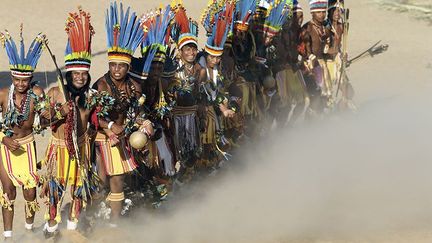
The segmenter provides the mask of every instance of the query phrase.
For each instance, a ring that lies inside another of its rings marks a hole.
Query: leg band
[[[118,193],[111,193],[111,191],[108,195],[107,199],[105,200],[113,202],[119,202],[124,200],[125,199],[124,192]]]
[[[40,208],[38,203],[35,198],[35,200],[33,201],[25,201],[25,208],[26,218],[30,218],[34,216],[36,211],[38,211]]]

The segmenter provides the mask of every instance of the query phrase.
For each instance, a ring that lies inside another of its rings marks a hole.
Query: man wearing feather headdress
[[[10,87],[0,89],[0,105],[2,109],[1,138],[0,154],[1,158],[0,169],[0,178],[2,185],[0,188],[0,204],[2,208],[4,231],[3,235],[6,241],[12,239],[12,232],[14,212],[14,204],[16,197],[16,187],[23,187],[23,194],[25,202],[25,228],[32,231],[35,213],[39,208],[36,198],[36,187],[39,182],[39,177],[36,171],[36,152],[33,134],[35,131],[35,121],[37,121],[39,112],[44,117],[50,116],[45,99],[43,89],[32,82],[33,74],[39,59],[42,53],[42,48],[45,40],[45,36],[40,34],[35,38],[31,45],[27,54],[24,51],[24,41],[22,35],[22,25],[21,28],[20,53],[17,49],[14,41],[8,32],[0,33],[0,39],[6,50],[9,60],[9,66],[11,71],[12,83]]]
[[[224,83],[225,88],[229,95],[229,102],[234,106],[238,106],[238,112],[232,117],[226,118],[222,118],[222,124],[224,129],[224,133],[227,139],[231,148],[236,147],[244,134],[245,124],[245,116],[252,120],[254,117],[253,111],[256,106],[255,96],[256,94],[255,83],[250,80],[245,80],[244,74],[249,64],[255,56],[256,47],[254,37],[250,27],[258,3],[254,0],[239,0],[236,3],[233,19],[233,29],[227,39],[221,61],[221,70],[222,74],[225,78]]]
[[[198,103],[199,89],[199,84],[203,82],[205,77],[205,71],[198,63],[196,59],[198,51],[198,26],[197,22],[187,17],[185,9],[181,2],[173,1],[173,10],[175,14],[174,21],[171,31],[171,35],[177,46],[179,58],[176,60],[178,66],[170,83],[169,88],[170,99],[175,102],[172,112],[172,131],[174,139],[176,160],[180,162],[182,178],[187,178],[195,165],[199,156],[200,142],[200,129],[199,122],[205,115]]]
[[[54,236],[61,221],[61,206],[69,185],[71,189],[71,205],[67,225],[67,230],[76,230],[80,212],[87,204],[96,185],[95,175],[90,164],[90,140],[87,129],[90,120],[98,127],[99,118],[104,116],[109,109],[114,100],[106,94],[101,94],[89,88],[91,80],[89,72],[91,61],[91,42],[94,31],[90,21],[90,14],[79,8],[79,13],[70,13],[65,28],[68,38],[65,55],[66,85],[62,84],[51,88],[47,94],[54,112],[54,116],[44,122],[51,125],[52,137],[46,152],[45,165],[47,173],[41,194],[47,198],[47,208],[45,216],[47,222],[44,227],[45,237]],[[74,136],[78,140],[74,144]]]
[[[309,99],[301,70],[300,71],[299,53],[298,48],[300,44],[300,33],[303,20],[303,11],[297,0],[294,0],[292,10],[292,18],[283,25],[280,36],[276,39],[276,47],[279,58],[279,62],[281,66],[280,72],[276,73],[276,78],[278,89],[278,96],[281,100],[277,118],[279,122],[278,125],[291,124],[295,123],[298,118],[305,114],[309,101]],[[290,111],[293,114],[289,117]]]
[[[301,40],[300,53],[302,55],[305,78],[306,83],[311,100],[311,109],[316,112],[320,113],[327,107],[331,106],[332,100],[332,84],[328,75],[328,70],[324,58],[329,51],[330,37],[330,32],[325,26],[326,13],[328,2],[327,0],[310,0],[309,3],[312,16],[312,20],[306,23],[302,28],[300,36]]]
[[[269,2],[269,6],[267,12],[264,22],[261,28],[262,36],[263,36],[265,52],[259,54],[266,59],[265,65],[268,65],[271,70],[271,75],[275,78],[275,82],[277,93],[273,95],[267,91],[267,95],[263,100],[266,108],[263,110],[268,113],[266,117],[269,123],[272,124],[274,118],[277,122],[277,125],[282,126],[286,123],[291,106],[291,102],[289,93],[291,88],[289,84],[295,75],[287,63],[287,56],[292,47],[287,44],[290,42],[285,39],[284,30],[283,28],[293,21],[293,2],[290,0],[274,0]],[[266,82],[262,82],[265,89]]]
[[[120,216],[122,205],[124,198],[123,183],[125,175],[135,169],[137,165],[132,155],[131,149],[127,137],[130,133],[130,129],[127,125],[127,120],[134,115],[134,109],[141,96],[141,87],[139,83],[131,79],[128,74],[130,67],[132,56],[135,51],[142,42],[144,37],[144,32],[139,20],[134,12],[130,14],[130,7],[124,12],[122,4],[120,2],[120,12],[115,1],[107,11],[106,18],[109,70],[105,75],[97,80],[93,87],[97,90],[108,92],[115,100],[112,110],[108,114],[109,121],[107,124],[101,123],[96,136],[95,146],[95,150],[98,173],[101,179],[109,189],[109,193],[107,199],[111,208],[111,220],[115,222]],[[114,222],[112,226],[116,226]]]
[[[231,106],[225,90],[223,76],[220,68],[221,56],[223,55],[225,43],[232,26],[233,16],[235,5],[233,1],[227,0],[220,0],[210,4],[203,15],[202,23],[207,33],[208,38],[205,47],[203,55],[199,61],[200,65],[205,69],[205,81],[200,84],[201,102],[206,108],[206,113],[204,126],[205,130],[201,135],[201,141],[203,148],[203,152],[200,162],[201,167],[206,168],[214,168],[218,166],[219,159],[222,155],[226,160],[228,154],[220,149],[219,146],[227,143],[222,131],[220,116],[232,118],[238,109],[234,106]]]
[[[168,183],[168,178],[172,176],[176,173],[174,166],[173,144],[171,135],[169,132],[169,120],[171,108],[170,101],[166,98],[167,82],[175,71],[175,65],[171,60],[168,69],[165,65],[167,58],[169,34],[169,26],[174,15],[169,4],[163,8],[159,8],[144,14],[141,23],[145,30],[145,34],[141,50],[142,58],[133,58],[131,68],[129,73],[132,78],[140,82],[145,100],[142,104],[144,108],[143,112],[139,116],[139,120],[145,120],[151,123],[153,127],[149,134],[148,129],[144,129],[148,136],[148,142],[143,150],[137,151],[136,156],[145,166],[147,179],[157,183]]]

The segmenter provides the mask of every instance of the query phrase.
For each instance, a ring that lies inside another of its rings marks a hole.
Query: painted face
[[[30,82],[32,78],[25,78],[12,76],[12,81],[15,87],[15,90],[20,93],[25,93],[30,87]]]
[[[216,66],[220,63],[221,59],[221,57],[219,56],[215,56],[208,54],[206,58],[207,66],[210,68],[215,68],[215,66]]]
[[[122,81],[125,79],[129,69],[129,65],[125,63],[119,62],[110,62],[109,65],[109,71],[111,78],[112,78],[117,81]]]
[[[79,89],[85,86],[87,83],[89,79],[89,75],[88,71],[72,71],[72,83],[75,88]]]
[[[182,47],[179,52],[181,57],[182,61],[189,63],[193,63],[195,61],[198,51],[197,47],[196,45],[191,43],[192,44],[188,44]]]
[[[156,80],[160,78],[162,74],[164,68],[164,64],[160,62],[152,62],[151,64],[149,76],[148,78],[154,80]]]
[[[323,23],[326,17],[326,12],[324,11],[319,11],[317,12],[313,12],[312,15],[313,20],[318,23]]]

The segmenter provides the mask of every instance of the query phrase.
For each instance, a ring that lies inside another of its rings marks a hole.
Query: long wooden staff
[[[61,92],[66,102],[69,102],[71,99],[69,92],[67,92],[62,74],[57,64],[55,55],[52,52],[48,45],[48,41],[46,40],[45,39],[44,45],[48,51],[56,68],[57,74],[57,82]],[[73,129],[72,134],[73,146],[74,144],[75,150],[75,154],[74,156],[78,166],[80,165],[79,156],[79,149],[77,139],[76,129]],[[59,202],[59,205],[61,205],[65,196],[69,180],[70,169],[71,161],[71,156],[69,156],[69,161],[66,176],[65,187]]]
[[[348,35],[349,29],[349,16],[350,10],[348,9],[347,8],[344,14],[344,19],[345,23],[344,24],[343,42],[342,60],[342,64],[340,70],[340,75],[338,79],[337,86],[337,88],[335,97],[337,99],[340,88],[341,83],[343,78],[345,77],[346,65],[347,64],[345,58],[346,60],[347,48]]]

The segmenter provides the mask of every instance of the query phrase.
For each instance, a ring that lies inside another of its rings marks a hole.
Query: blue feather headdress
[[[171,10],[170,5],[167,5],[165,9],[157,9],[156,11],[152,11],[144,15],[141,20],[142,26],[145,33],[144,39],[142,45],[141,51],[143,59],[141,60],[142,64],[134,66],[140,69],[136,70],[133,66],[130,72],[131,75],[145,80],[147,76],[150,71],[151,63],[154,62],[160,62],[164,63],[166,58],[166,53],[168,45],[170,35],[169,30],[169,26],[175,14]]]
[[[110,7],[106,12],[106,28],[107,34],[108,56],[109,62],[122,62],[130,64],[132,55],[142,42],[144,37],[144,32],[138,17],[134,11],[131,15],[129,6],[124,13],[122,3],[120,3],[120,13],[118,10],[117,3],[115,2],[111,3]]]
[[[236,4],[235,12],[234,16],[235,20],[234,29],[238,30],[239,31],[247,31],[249,27],[249,23],[251,19],[254,15],[256,10],[257,5],[257,1],[255,0],[239,0]]]
[[[267,12],[267,15],[264,24],[263,28],[263,32],[265,37],[272,37],[279,33],[283,26],[286,22],[291,14],[291,10],[293,6],[293,0],[270,0],[270,6]]]
[[[205,46],[205,51],[209,54],[215,56],[221,56],[223,53],[225,42],[227,41],[228,35],[232,31],[233,25],[233,18],[235,5],[233,1],[227,0],[218,2],[217,1],[211,2],[207,10],[203,13],[202,23],[207,32],[208,37],[207,42]]]
[[[0,40],[2,44],[6,51],[9,61],[9,65],[12,75],[16,77],[32,77],[33,73],[36,68],[38,62],[43,50],[44,44],[46,40],[46,36],[40,33],[36,37],[32,42],[26,55],[25,50],[24,41],[22,33],[23,27],[21,23],[20,32],[20,49],[19,51],[14,41],[8,31],[6,29],[5,33],[0,33]]]

